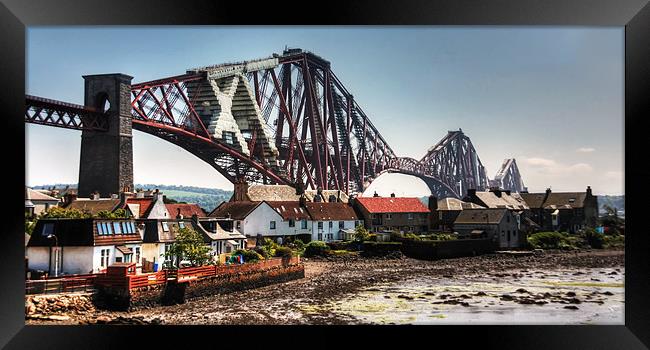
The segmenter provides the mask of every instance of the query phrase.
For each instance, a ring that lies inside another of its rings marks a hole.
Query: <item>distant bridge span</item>
[[[252,183],[283,184],[306,188],[340,189],[349,194],[360,193],[382,173],[397,172],[421,177],[438,197],[462,197],[470,187],[484,191],[490,183],[470,139],[461,131],[450,131],[419,160],[397,156],[350,93],[331,69],[330,62],[314,54],[297,49],[291,49],[267,58],[191,69],[182,75],[134,84],[131,77],[123,74],[85,75],[85,106],[26,95],[25,122],[72,129],[82,130],[82,148],[79,183],[79,196],[85,196],[96,189],[104,196],[133,186],[131,129],[135,129],[161,138],[179,146],[211,165],[231,182],[242,177]],[[508,184],[522,184],[520,173],[501,169]]]

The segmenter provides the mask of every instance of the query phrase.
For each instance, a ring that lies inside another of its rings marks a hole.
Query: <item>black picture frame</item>
[[[644,169],[645,158],[643,116],[647,114],[650,86],[650,8],[648,1],[634,0],[604,1],[600,0],[544,1],[531,0],[505,1],[402,1],[380,3],[376,1],[300,3],[272,2],[257,4],[232,1],[195,1],[191,2],[164,0],[118,1],[46,1],[2,0],[0,7],[0,74],[2,81],[0,106],[5,122],[3,142],[5,165],[4,175],[11,179],[11,185],[5,187],[5,222],[0,258],[3,282],[0,291],[0,343],[11,349],[52,348],[100,348],[131,347],[135,341],[149,347],[167,346],[180,341],[186,349],[207,341],[216,346],[260,346],[273,345],[297,347],[319,345],[337,346],[348,343],[350,336],[368,346],[394,341],[399,346],[453,346],[473,344],[482,348],[571,349],[641,349],[649,347],[650,285],[648,255],[648,234],[640,227],[641,201],[650,172]],[[630,190],[627,194],[626,237],[625,326],[422,326],[378,327],[362,326],[327,329],[320,327],[296,327],[66,326],[25,326],[24,310],[23,235],[19,233],[22,225],[25,172],[23,153],[17,151],[25,142],[24,123],[19,116],[24,113],[25,93],[25,26],[62,25],[308,25],[319,24],[342,25],[542,25],[599,26],[625,26],[625,150],[625,182]]]

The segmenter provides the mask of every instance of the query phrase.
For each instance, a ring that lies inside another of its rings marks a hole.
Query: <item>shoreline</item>
[[[168,306],[159,306],[131,312],[113,312],[98,310],[76,315],[69,315],[69,319],[56,321],[33,319],[26,320],[26,324],[37,325],[67,324],[71,325],[103,323],[132,324],[244,324],[340,324],[359,323],[355,320],[329,312],[304,312],[305,308],[314,308],[356,293],[377,284],[392,283],[422,277],[438,277],[452,279],[469,275],[486,274],[507,277],[510,270],[522,269],[535,270],[582,269],[589,268],[624,267],[624,249],[606,249],[606,250],[552,251],[523,256],[494,254],[432,261],[418,260],[409,258],[395,259],[364,258],[354,254],[323,259],[303,259],[305,266],[305,278],[284,283],[233,293],[203,297],[190,300],[183,304]]]

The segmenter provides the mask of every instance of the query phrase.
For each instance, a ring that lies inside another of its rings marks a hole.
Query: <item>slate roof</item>
[[[318,221],[343,221],[358,220],[357,216],[351,206],[342,202],[325,202],[315,203],[307,202],[306,207],[307,211],[313,220]]]
[[[546,200],[543,205],[545,209],[562,209],[583,208],[586,196],[586,192],[563,192],[559,193],[551,192]]]
[[[527,203],[522,199],[518,200],[510,195],[508,195],[504,192],[501,193],[501,197],[498,197],[494,192],[486,191],[477,191],[476,196],[489,208],[506,208],[510,209],[519,210],[529,209]]]
[[[504,208],[500,208],[496,209],[469,209],[461,211],[453,224],[497,224],[501,222],[503,218],[507,213],[508,209]]]
[[[445,211],[458,211],[466,209],[479,209],[484,207],[477,204],[469,202],[464,202],[455,198],[450,197],[438,200],[438,210]]]
[[[251,201],[239,201],[235,202],[224,202],[212,211],[208,216],[211,217],[224,218],[229,217],[234,220],[241,220],[245,219],[247,215],[255,209],[261,202]]]
[[[305,208],[300,207],[299,201],[268,201],[267,204],[273,208],[277,212],[282,216],[283,220],[287,220],[291,219],[296,220],[310,219],[310,215]]]
[[[541,208],[543,204],[546,193],[521,193],[520,195],[530,208]]]
[[[185,218],[190,218],[194,215],[197,215],[199,217],[205,217],[207,216],[204,210],[197,204],[192,203],[190,204],[165,204],[170,216],[175,218],[178,214],[178,209],[180,209],[180,214]]]
[[[128,219],[76,219],[58,218],[56,219],[42,219],[38,221],[28,243],[28,246],[44,246],[48,247],[54,244],[53,239],[48,239],[43,233],[44,224],[52,224],[53,233],[56,237],[56,243],[60,246],[92,246],[122,244],[130,242],[141,242],[142,238],[136,224],[136,232],[105,235],[98,235],[96,225],[99,222],[113,223],[118,222],[136,222]]]
[[[546,193],[522,193],[521,196],[531,208],[558,209],[564,209],[583,208],[585,200],[587,196],[587,192],[550,192],[545,200]]]
[[[359,197],[356,199],[369,213],[429,213],[429,209],[417,198],[401,197]]]

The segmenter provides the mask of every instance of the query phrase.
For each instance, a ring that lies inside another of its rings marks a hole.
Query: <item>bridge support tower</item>
[[[85,82],[85,105],[97,108],[102,111],[107,111],[109,128],[107,132],[84,130],[82,134],[78,190],[78,197],[88,197],[91,193],[96,191],[100,193],[101,197],[107,197],[114,193],[118,193],[126,188],[133,192],[133,168],[131,102],[131,82],[133,77],[122,74],[83,75]]]

